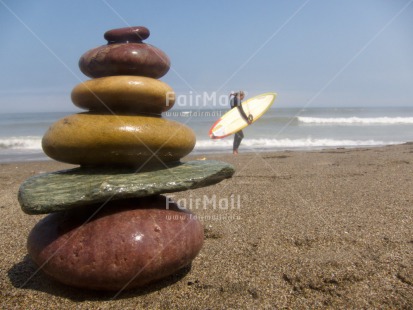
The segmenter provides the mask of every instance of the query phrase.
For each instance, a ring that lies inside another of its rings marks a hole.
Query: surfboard
[[[209,132],[210,139],[221,139],[237,132],[241,130],[249,125],[247,121],[243,118],[238,108],[234,107],[214,123]],[[252,122],[251,124],[258,120],[270,107],[273,103],[277,95],[276,93],[269,92],[251,98],[241,103],[242,108],[247,116],[252,116]]]

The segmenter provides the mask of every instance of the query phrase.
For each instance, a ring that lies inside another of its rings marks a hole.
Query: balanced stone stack
[[[211,185],[232,176],[234,168],[226,163],[215,161],[198,161],[180,162],[181,158],[190,153],[195,144],[195,136],[191,129],[182,124],[162,118],[161,113],[171,108],[175,100],[175,95],[171,87],[159,80],[170,68],[169,58],[158,48],[142,42],[149,37],[149,30],[144,27],[130,27],[107,31],[104,36],[109,43],[86,52],[79,61],[80,70],[92,79],[78,85],[72,90],[72,100],[75,105],[88,111],[65,117],[51,126],[43,138],[43,149],[48,156],[62,162],[79,165],[81,167],[38,175],[28,179],[20,187],[18,198],[24,212],[31,214],[49,214],[34,227],[28,238],[28,251],[32,259],[46,274],[63,283],[77,287],[100,290],[119,290],[142,286],[170,275],[191,263],[201,249],[203,242],[203,231],[201,223],[191,212],[180,207],[162,194]]]

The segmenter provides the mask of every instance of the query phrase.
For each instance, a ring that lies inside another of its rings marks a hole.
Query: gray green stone
[[[23,211],[28,214],[43,214],[67,210],[73,208],[96,203],[104,203],[110,200],[115,200],[148,196],[158,194],[182,191],[212,185],[232,176],[234,172],[234,168],[226,162],[212,161],[191,161],[177,164],[168,168],[149,171],[139,172],[117,168],[89,168],[83,167],[42,174],[27,179],[21,186],[19,190],[18,199]]]

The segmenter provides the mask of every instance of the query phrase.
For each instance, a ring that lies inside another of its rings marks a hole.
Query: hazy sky
[[[285,107],[324,106],[413,106],[413,0],[334,0],[196,1],[139,1],[77,0],[66,1],[48,0],[25,1],[19,0],[0,0],[0,112],[43,111],[77,111],[70,101],[70,92],[75,85],[88,78],[81,73],[77,64],[81,55],[90,49],[106,43],[102,34],[108,29],[141,25],[150,28],[151,36],[145,41],[156,46],[169,55],[173,66],[163,79],[180,95],[199,96],[227,95],[231,90],[246,90],[248,96],[270,91],[278,92],[277,105]]]

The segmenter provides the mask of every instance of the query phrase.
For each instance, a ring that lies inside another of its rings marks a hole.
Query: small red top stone
[[[108,44],[117,43],[128,43],[130,42],[137,43],[141,42],[149,37],[150,33],[146,27],[140,26],[136,26],[132,27],[129,27],[113,29],[105,32],[104,37],[108,42]]]
[[[86,75],[92,78],[120,75],[130,75],[151,77],[156,79],[161,77],[167,73],[170,67],[170,61],[167,55],[157,48],[141,41],[149,37],[149,30],[145,27],[139,25],[134,27],[130,27],[114,29],[107,31],[104,35],[105,39],[108,40],[108,44],[92,49],[83,54],[79,61],[80,70]]]

